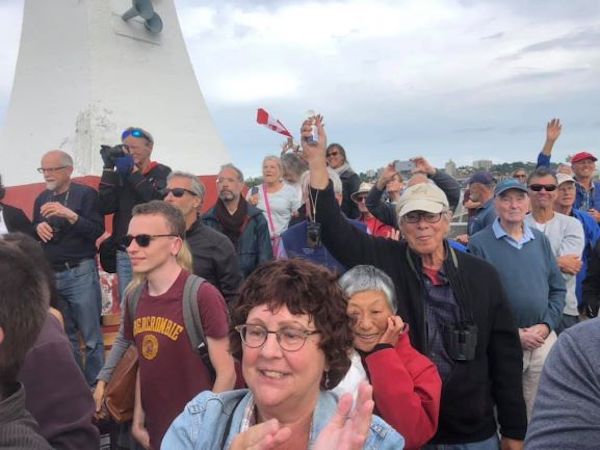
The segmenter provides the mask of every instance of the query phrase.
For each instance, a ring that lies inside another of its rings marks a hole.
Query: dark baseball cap
[[[485,185],[490,185],[494,184],[496,180],[494,178],[489,172],[485,171],[481,171],[479,172],[475,172],[469,179],[467,184],[478,183]]]

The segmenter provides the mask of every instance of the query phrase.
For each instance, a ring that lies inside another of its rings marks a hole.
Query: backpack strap
[[[145,282],[139,284],[131,294],[126,297],[126,301],[129,319],[132,324],[135,318],[135,314],[139,300],[140,300],[141,294],[145,284]]]
[[[203,330],[198,304],[198,293],[201,286],[206,280],[204,278],[191,274],[187,278],[184,288],[183,299],[183,317],[186,330],[194,352],[198,353],[203,362],[208,369],[213,382],[216,375],[209,356],[208,349]]]

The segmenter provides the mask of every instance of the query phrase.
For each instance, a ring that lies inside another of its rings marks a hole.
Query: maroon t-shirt
[[[199,356],[193,349],[184,325],[183,314],[183,296],[184,286],[189,273],[183,270],[165,294],[157,296],[150,296],[145,285],[138,303],[133,324],[129,321],[125,321],[124,332],[126,339],[134,339],[139,355],[139,363],[142,405],[145,413],[145,424],[150,436],[150,442],[153,449],[158,450],[163,437],[171,423],[183,410],[186,404],[201,391],[212,388],[209,372]],[[219,339],[227,336],[229,331],[228,314],[226,304],[221,294],[212,284],[204,282],[198,292],[198,303],[204,334],[212,338]],[[127,310],[124,317],[128,317]]]

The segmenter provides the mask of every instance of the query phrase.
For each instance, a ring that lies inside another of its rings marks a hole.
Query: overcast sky
[[[495,0],[364,0],[332,1],[176,0],[182,29],[196,74],[209,108],[233,161],[249,175],[259,174],[262,156],[279,152],[280,136],[255,124],[256,108],[263,107],[283,122],[295,136],[305,112],[310,108],[324,114],[330,141],[344,145],[355,170],[379,167],[391,160],[423,154],[439,167],[450,158],[463,165],[477,159],[491,159],[495,162],[534,159],[544,140],[546,122],[553,117],[561,117],[564,132],[556,147],[556,160],[583,149],[600,153],[600,2],[596,0]],[[18,50],[23,0],[1,0],[0,13],[0,127],[7,108]]]

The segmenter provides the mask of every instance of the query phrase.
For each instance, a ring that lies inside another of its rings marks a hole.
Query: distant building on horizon
[[[489,171],[494,163],[490,160],[476,160],[474,161],[473,161],[472,165],[475,170],[482,170]]]
[[[457,168],[455,163],[451,158],[449,161],[445,163],[445,172],[449,175],[453,177],[456,177],[457,175]]]

